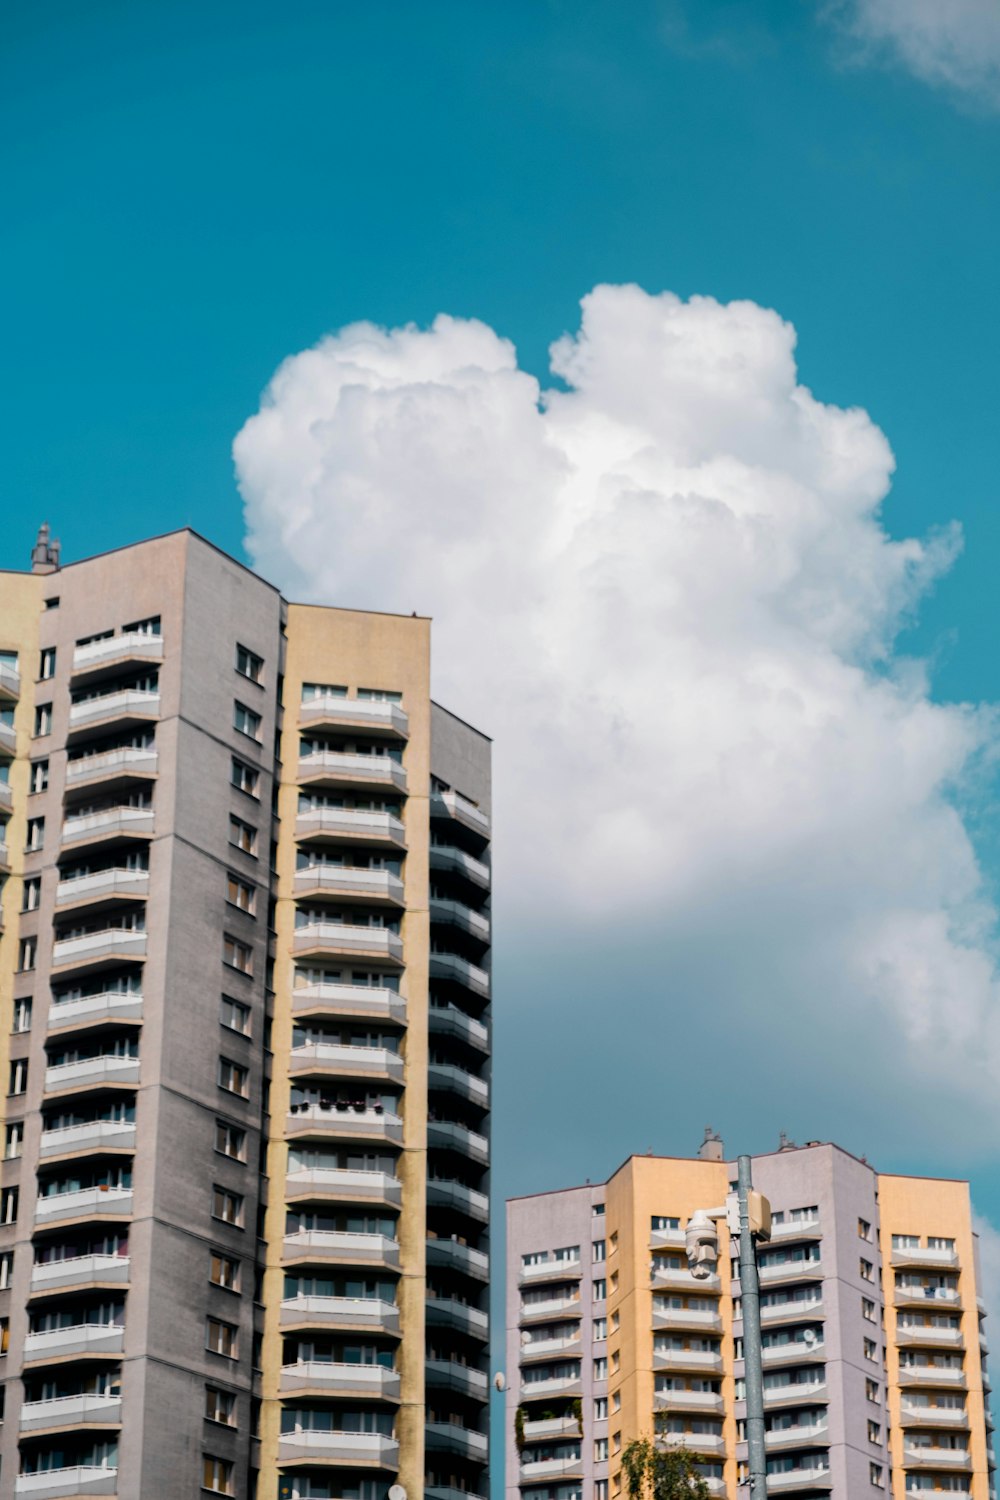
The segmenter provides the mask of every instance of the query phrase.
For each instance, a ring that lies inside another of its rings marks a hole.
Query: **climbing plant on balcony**
[[[622,1455],[622,1464],[629,1500],[709,1500],[710,1492],[706,1482],[697,1469],[698,1457],[691,1451],[682,1447],[673,1447],[661,1450],[649,1438],[633,1439],[625,1448]]]

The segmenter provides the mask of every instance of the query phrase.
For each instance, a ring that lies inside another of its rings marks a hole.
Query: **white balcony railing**
[[[579,1279],[581,1272],[581,1262],[579,1258],[571,1258],[559,1259],[551,1258],[545,1261],[520,1266],[518,1279],[522,1285],[530,1285],[549,1280]]]
[[[73,730],[90,724],[118,718],[157,718],[160,711],[160,694],[155,692],[127,689],[86,699],[71,705],[69,715],[69,729]]]
[[[53,943],[52,956],[53,967],[82,964],[112,956],[116,957],[139,958],[145,956],[147,938],[144,930],[114,927],[69,938],[58,939]]]
[[[486,916],[463,903],[453,900],[434,897],[430,901],[430,913],[432,921],[452,925],[485,943],[490,942],[490,921]]]
[[[321,1073],[348,1078],[371,1078],[402,1082],[404,1070],[403,1058],[385,1048],[357,1046],[322,1042],[310,1042],[292,1048],[290,1054],[290,1070],[296,1077],[308,1073]]]
[[[291,1107],[286,1118],[286,1135],[293,1138],[303,1135],[323,1135],[353,1139],[382,1140],[402,1144],[403,1121],[401,1117],[389,1112],[366,1108],[362,1110],[337,1108],[329,1104],[304,1104]]]
[[[96,783],[109,778],[132,776],[150,776],[156,773],[158,765],[158,754],[153,748],[121,747],[115,749],[82,756],[69,760],[66,767],[66,784],[68,788]]]
[[[125,632],[118,635],[90,642],[74,649],[72,661],[72,672],[81,673],[128,660],[141,660],[145,662],[160,662],[163,658],[163,637],[139,632]]]
[[[402,1184],[398,1179],[385,1172],[334,1168],[294,1168],[286,1174],[286,1192],[290,1198],[313,1197],[334,1197],[351,1201],[387,1203],[398,1208],[401,1204]]]
[[[90,1495],[103,1497],[115,1494],[117,1490],[117,1468],[109,1466],[78,1465],[60,1469],[49,1469],[18,1475],[14,1482],[14,1495],[20,1500],[64,1500],[68,1497]]]
[[[298,777],[300,782],[321,779],[330,783],[364,787],[369,786],[405,794],[407,783],[406,770],[400,762],[387,755],[354,754],[323,749],[300,757],[298,763]]]
[[[477,805],[454,790],[432,792],[430,802],[432,816],[448,816],[486,838],[490,835],[490,819]]]
[[[112,1284],[116,1285],[128,1283],[130,1271],[130,1260],[128,1256],[101,1254],[91,1254],[35,1264],[32,1268],[30,1289],[34,1292],[45,1292],[80,1286]]]
[[[113,836],[151,836],[154,828],[154,815],[151,807],[144,808],[127,806],[118,806],[87,814],[81,814],[68,817],[63,822],[61,840],[63,845]]]
[[[490,977],[487,971],[456,954],[434,949],[430,953],[429,966],[431,977],[443,979],[458,983],[483,998],[489,998],[490,990]]]
[[[487,1137],[473,1131],[467,1127],[451,1121],[430,1120],[427,1127],[429,1145],[442,1149],[452,1149],[484,1165],[489,1161],[489,1143]]]
[[[403,946],[401,936],[387,928],[343,924],[330,921],[311,921],[294,927],[293,948],[294,953],[313,952],[327,952],[400,964],[403,958]]]
[[[316,807],[299,812],[296,817],[296,837],[302,840],[325,837],[342,842],[358,841],[375,845],[386,845],[396,848],[405,848],[405,827],[401,820],[389,812],[350,808]]]
[[[56,903],[63,906],[91,900],[98,897],[127,896],[145,896],[149,891],[149,871],[124,868],[111,868],[60,880],[56,887]]]
[[[103,991],[98,993],[53,1001],[49,1006],[48,1025],[51,1031],[91,1022],[141,1020],[144,1000],[140,992]]]
[[[18,669],[5,661],[0,661],[0,695],[11,697],[18,697],[20,693],[20,675]]]
[[[343,1432],[305,1429],[298,1429],[291,1432],[282,1431],[279,1437],[278,1462],[323,1461],[397,1469],[399,1460],[399,1444],[395,1439],[376,1433]]]
[[[45,1358],[55,1358],[94,1353],[109,1354],[122,1353],[124,1343],[124,1325],[109,1323],[83,1323],[41,1332],[29,1332],[24,1339],[24,1356],[27,1361]]]
[[[483,1107],[489,1103],[489,1086],[486,1081],[453,1064],[431,1063],[428,1069],[428,1086],[456,1093]]]
[[[332,1395],[358,1395],[369,1398],[397,1399],[400,1391],[400,1374],[396,1371],[377,1364],[345,1364],[319,1360],[299,1360],[281,1367],[279,1390],[282,1395],[292,1395],[309,1389]]]
[[[76,1152],[106,1150],[134,1149],[136,1138],[136,1126],[134,1122],[119,1120],[92,1120],[60,1128],[43,1130],[40,1139],[40,1156],[45,1157],[61,1156]]]
[[[76,1089],[91,1085],[110,1084],[139,1084],[139,1058],[99,1055],[45,1068],[44,1087],[46,1093]]]
[[[322,1263],[330,1262],[348,1264],[398,1266],[400,1258],[400,1242],[378,1234],[312,1230],[300,1230],[283,1237],[283,1256],[285,1261],[312,1260]]]
[[[93,1187],[84,1189],[39,1197],[36,1201],[35,1218],[36,1224],[66,1219],[75,1219],[98,1215],[129,1216],[133,1209],[133,1194],[131,1189],[111,1187]]]
[[[489,865],[452,845],[432,843],[429,852],[429,861],[431,869],[438,869],[459,874],[482,889],[488,890],[491,882],[491,874]]]
[[[326,863],[316,863],[296,870],[294,880],[296,894],[318,891],[334,896],[357,897],[370,901],[382,901],[402,906],[404,899],[404,887],[402,878],[388,870],[359,867],[339,866]]]
[[[433,1178],[429,1178],[427,1184],[427,1201],[429,1205],[451,1208],[483,1222],[489,1218],[489,1199],[487,1195],[456,1181]]]
[[[16,753],[16,732],[12,724],[0,720],[0,750],[13,757]]]
[[[0,780],[0,810],[7,812],[11,812],[13,807],[13,792],[10,784],[6,781]]]
[[[304,727],[322,720],[347,727],[362,727],[372,732],[390,733],[404,739],[408,734],[408,716],[398,702],[361,699],[324,695],[312,698],[302,703],[299,712],[299,722]]]
[[[406,1000],[397,992],[381,986],[369,986],[327,983],[297,985],[293,991],[293,1014],[300,1015],[306,1013],[327,1013],[332,1015],[391,1020],[404,1025],[406,1016]]]
[[[390,1333],[399,1332],[399,1310],[395,1305],[376,1299],[304,1295],[284,1299],[281,1304],[280,1313],[281,1326],[378,1330]]]
[[[485,1051],[489,1050],[489,1031],[486,1025],[470,1016],[454,1005],[432,1004],[429,1011],[429,1024],[431,1032],[457,1037],[480,1050]]]
[[[121,1419],[121,1397],[117,1396],[80,1393],[73,1395],[22,1403],[20,1415],[20,1431],[31,1431],[41,1428],[83,1427],[106,1423],[117,1424]]]

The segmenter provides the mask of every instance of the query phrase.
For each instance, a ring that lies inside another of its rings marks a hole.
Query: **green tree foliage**
[[[648,1437],[631,1441],[624,1450],[622,1460],[629,1500],[709,1500],[710,1493],[706,1481],[697,1472],[697,1455],[684,1447],[658,1448]]]

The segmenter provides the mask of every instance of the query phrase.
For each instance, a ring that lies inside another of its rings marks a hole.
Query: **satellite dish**
[[[811,1328],[804,1329],[803,1337],[803,1341],[807,1346],[811,1346],[817,1342],[817,1334],[815,1330]]]
[[[397,1484],[393,1484],[388,1491],[388,1500],[407,1500],[407,1492],[404,1486]]]
[[[495,1389],[499,1392],[503,1392],[506,1387],[506,1380],[503,1372],[497,1372],[494,1377],[494,1383]]]

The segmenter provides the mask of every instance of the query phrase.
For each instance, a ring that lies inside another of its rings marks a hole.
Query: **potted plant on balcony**
[[[662,1451],[647,1437],[632,1440],[625,1448],[622,1455],[622,1464],[629,1500],[710,1500],[710,1492],[706,1481],[697,1471],[698,1456],[684,1447],[672,1447]]]

